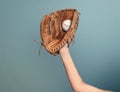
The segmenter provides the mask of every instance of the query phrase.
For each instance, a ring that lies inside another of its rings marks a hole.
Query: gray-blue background
[[[70,8],[75,8],[79,10],[81,14],[79,26],[76,35],[75,40],[75,44],[71,45],[70,48],[71,53],[77,68],[82,77],[84,81],[90,84],[100,88],[113,90],[116,92],[120,92],[120,0],[0,0],[0,92],[72,92],[72,90],[67,79],[61,60],[60,56],[55,57],[47,53],[45,49],[41,49],[41,56],[38,55],[39,44],[35,43],[33,40],[37,39],[41,40],[39,34],[39,27],[40,21],[43,15],[48,13],[59,9]]]

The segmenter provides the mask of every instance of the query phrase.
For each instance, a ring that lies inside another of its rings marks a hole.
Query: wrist
[[[62,48],[61,48],[59,52],[60,52],[61,55],[67,55],[69,52],[69,48],[68,47],[64,47]]]

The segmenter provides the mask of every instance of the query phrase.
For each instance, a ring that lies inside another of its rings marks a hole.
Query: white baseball
[[[62,23],[62,27],[64,31],[68,31],[69,28],[71,24],[71,20],[67,19],[66,21],[65,19]]]

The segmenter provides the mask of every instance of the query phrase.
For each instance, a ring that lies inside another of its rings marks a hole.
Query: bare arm
[[[87,84],[83,81],[77,70],[73,61],[70,54],[69,49],[67,46],[67,45],[63,47],[60,51],[61,56],[65,70],[68,78],[71,86],[74,92],[110,92],[112,91],[108,91],[97,88]]]

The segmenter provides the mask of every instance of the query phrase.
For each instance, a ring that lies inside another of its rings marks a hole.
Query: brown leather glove
[[[74,39],[75,33],[78,26],[79,16],[79,12],[75,9],[66,9],[62,10],[59,10],[55,12],[53,12],[48,15],[44,15],[41,21],[40,26],[40,33],[42,40],[42,44],[46,49],[47,51],[53,55],[55,55],[59,54],[59,50],[67,43],[68,43],[68,46]],[[68,30],[67,31],[63,30],[62,25],[62,24],[64,20],[71,20],[71,23]]]

